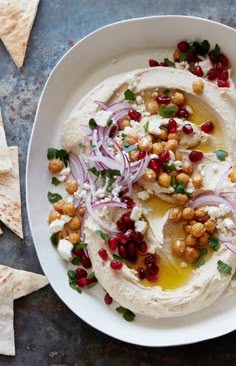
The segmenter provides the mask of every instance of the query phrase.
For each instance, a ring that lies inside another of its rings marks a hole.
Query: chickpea
[[[75,215],[76,207],[71,203],[65,203],[63,206],[63,213],[66,215],[73,216]]]
[[[167,140],[168,135],[168,131],[167,131],[163,129],[161,129],[158,135],[159,138],[163,140]]]
[[[174,60],[178,60],[179,59],[180,53],[181,51],[179,49],[175,49],[173,53],[173,58]]]
[[[209,235],[208,233],[204,233],[199,239],[198,238],[200,246],[206,246],[208,245]]]
[[[56,237],[58,241],[61,239],[65,239],[68,235],[68,231],[64,228],[63,230],[58,232],[56,235]]]
[[[126,126],[127,127],[130,127],[131,123],[130,125],[130,120],[126,119],[121,119],[118,121],[118,125],[120,130],[124,130]]]
[[[158,182],[161,186],[165,187],[169,187],[171,181],[171,177],[166,173],[161,173],[158,178]]]
[[[182,257],[185,253],[186,248],[186,244],[184,240],[181,239],[177,239],[172,242],[172,252],[174,256],[178,257]]]
[[[193,92],[199,95],[200,94],[202,94],[204,88],[204,84],[202,80],[195,80],[194,82],[193,80],[192,87]]]
[[[80,218],[78,216],[74,216],[67,224],[67,227],[68,225],[69,229],[74,230],[78,230],[80,227]]]
[[[194,187],[194,188],[198,189],[202,187],[203,179],[201,175],[199,174],[195,176],[192,178],[192,183]]]
[[[158,110],[159,107],[157,102],[154,99],[153,101],[149,101],[146,105],[146,109],[151,115],[156,114],[157,114]]]
[[[167,137],[168,140],[174,140],[178,141],[179,139],[179,135],[176,131],[176,133],[169,133]]]
[[[142,177],[146,182],[150,182],[151,183],[155,182],[157,177],[156,173],[153,169],[147,168],[146,169],[143,176]]]
[[[209,216],[206,212],[205,216],[203,216],[199,218],[198,217],[198,221],[204,223],[209,219]]]
[[[160,142],[156,143],[153,143],[152,148],[152,153],[159,155],[164,149],[164,148]]]
[[[74,179],[69,179],[67,180],[66,180],[65,184],[65,188],[68,193],[71,194],[72,194],[77,191],[78,187],[78,182]]]
[[[177,181],[182,183],[186,185],[186,187],[189,182],[189,176],[187,174],[183,173],[179,173],[176,177],[176,179]]]
[[[126,138],[125,136],[125,140],[128,144],[133,145],[131,144],[136,144],[138,142],[139,138],[138,134],[134,133],[129,133],[131,134],[127,134]]]
[[[61,171],[62,170],[64,165],[62,161],[58,159],[54,158],[55,159],[50,159],[48,162],[48,167],[49,171],[53,173],[57,173]]]
[[[205,228],[203,224],[198,222],[194,224],[193,224],[191,228],[191,234],[196,237],[198,238],[202,236],[205,232],[206,229]]]
[[[129,160],[132,161],[136,161],[138,158],[139,151],[136,149],[129,152]]]
[[[182,217],[182,212],[181,208],[174,208],[172,209],[171,209],[168,216],[169,220],[176,222],[180,221]]]
[[[175,193],[177,194],[173,194],[172,197],[173,199],[175,204],[180,205],[184,205],[188,200],[188,198],[186,194]]]
[[[188,234],[185,239],[187,247],[188,246],[195,246],[197,243],[197,238],[192,235],[193,234]]]
[[[149,136],[151,135],[146,135],[148,136],[144,136],[138,143],[138,147],[141,151],[145,151],[150,152],[152,151],[152,140]]]
[[[195,214],[194,209],[190,207],[186,207],[185,209],[184,207],[182,214],[184,219],[187,220],[193,220],[195,218]]]
[[[175,92],[173,96],[171,97],[172,103],[178,105],[182,105],[184,103],[185,99],[184,94],[180,92]]]
[[[190,234],[191,230],[191,225],[187,224],[183,225],[183,227],[184,231],[188,234]]]
[[[85,207],[80,207],[78,210],[79,215],[82,217],[85,215],[86,209]]]
[[[198,219],[205,216],[207,212],[206,211],[204,207],[200,207],[196,209],[195,210],[195,215],[197,219]]]
[[[166,150],[170,150],[174,152],[176,151],[178,144],[179,143],[175,140],[171,140],[171,139],[167,141],[166,144],[165,148]]]
[[[178,173],[178,171],[176,170],[174,171],[170,171],[167,173],[171,176],[172,176],[176,177]]]
[[[66,202],[62,199],[53,204],[54,209],[58,212],[61,213],[63,213],[63,207],[65,203]]]
[[[204,224],[204,226],[206,230],[207,231],[211,233],[214,232],[216,225],[216,223],[214,219],[208,219]]]
[[[58,219],[62,218],[61,217],[61,214],[59,212],[52,210],[51,210],[48,217],[48,222],[50,223],[55,220]]]
[[[182,163],[182,171],[187,174],[190,175],[191,175],[193,171],[193,167],[192,163],[191,163],[187,161],[186,161]]]
[[[232,181],[230,182],[234,182],[232,183],[236,182],[236,168],[233,168],[228,175],[228,178]]]
[[[199,250],[193,247],[186,247],[185,254],[184,256],[187,263],[191,263],[195,262],[198,258],[200,254]]]
[[[197,221],[196,220],[192,220],[188,223],[191,225],[193,225],[197,223]]]
[[[175,160],[177,160],[181,161],[182,159],[182,153],[180,151],[176,151],[175,154]]]
[[[68,237],[69,241],[73,244],[75,244],[79,242],[80,242],[80,234],[77,232],[70,232]]]

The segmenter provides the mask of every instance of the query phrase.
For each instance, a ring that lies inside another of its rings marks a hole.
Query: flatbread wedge
[[[20,188],[19,175],[18,152],[18,146],[12,146],[14,147],[9,147],[9,149],[12,165],[12,171],[7,174],[1,174],[0,177],[0,220],[10,229],[17,235],[21,238],[23,238],[23,236],[21,206]]]
[[[37,11],[39,2],[41,0],[0,0],[0,36],[4,44],[11,56],[15,63],[19,68],[22,67],[24,60],[29,37]]]
[[[3,173],[7,173],[11,171],[12,167],[12,165],[9,150],[7,144],[4,127],[1,113],[1,109],[0,111],[0,174]]]

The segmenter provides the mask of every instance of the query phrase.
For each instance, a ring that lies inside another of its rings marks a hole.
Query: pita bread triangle
[[[29,37],[37,11],[39,2],[41,0],[0,0],[0,16],[1,20],[0,25],[0,36],[4,44],[11,56],[17,66],[20,67],[23,65],[24,60]]]
[[[12,147],[9,147],[9,149],[12,165],[12,171],[7,174],[1,174],[0,177],[0,220],[10,229],[17,235],[21,238],[23,238],[22,220],[21,209],[20,185],[19,178],[18,150],[17,145]]]
[[[4,128],[1,112],[1,108],[0,110],[0,174],[10,172],[12,168],[12,165],[9,150],[7,144]]]

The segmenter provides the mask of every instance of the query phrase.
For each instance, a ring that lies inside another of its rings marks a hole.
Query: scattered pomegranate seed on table
[[[149,59],[149,65],[150,67],[154,67],[159,66],[159,64],[156,60],[152,59]]]
[[[112,298],[109,294],[110,293],[106,293],[104,297],[104,302],[108,305],[110,305],[111,304],[113,299]]]

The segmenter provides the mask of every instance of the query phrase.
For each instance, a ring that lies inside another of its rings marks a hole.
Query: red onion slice
[[[229,243],[223,243],[227,249],[228,249],[234,253],[235,255],[236,253],[236,246],[233,245]]]
[[[221,197],[214,195],[202,195],[191,202],[190,206],[193,208],[196,208],[201,206],[212,205],[224,204],[231,209],[234,214],[236,209],[234,205],[233,205],[227,200],[222,197]]]
[[[71,169],[71,171],[73,178],[77,180],[78,179],[80,180],[82,184],[86,181],[86,170],[84,170],[84,168],[80,160],[79,156],[73,155],[75,154],[70,153],[69,158],[69,162]]]
[[[93,101],[100,106],[103,110],[107,110],[108,107],[107,104],[101,101]]]
[[[218,195],[220,194],[220,191],[223,183],[227,176],[229,172],[232,168],[232,166],[230,166],[222,175],[219,179],[217,183],[216,184],[214,191],[215,194]]]
[[[120,232],[116,229],[112,229],[110,225],[106,225],[104,220],[103,220],[96,214],[94,209],[93,208],[91,204],[90,197],[86,201],[86,207],[88,211],[88,212],[100,227],[104,230],[110,233],[116,233]]]

